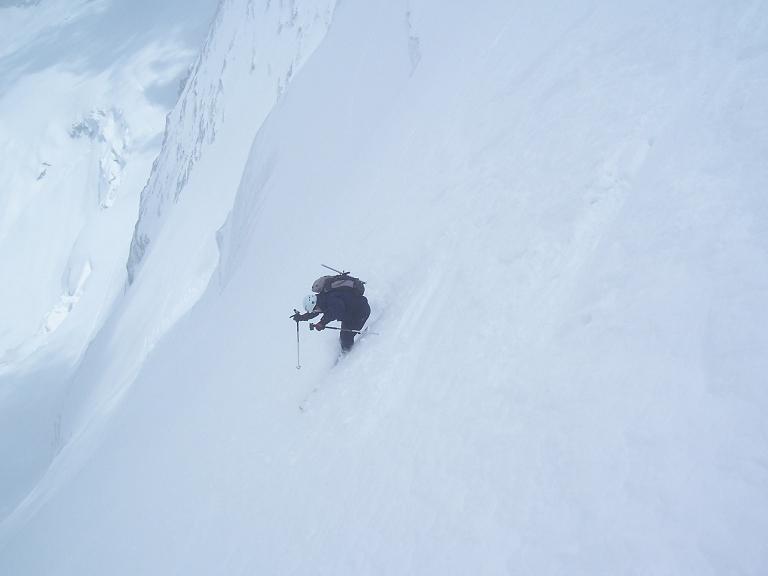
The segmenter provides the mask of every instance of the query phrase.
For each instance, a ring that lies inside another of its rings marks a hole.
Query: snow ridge
[[[248,0],[223,0],[207,40],[185,86],[180,101],[168,118],[162,150],[154,165],[149,181],[141,196],[140,214],[135,229],[127,262],[128,282],[132,284],[150,247],[173,205],[179,202],[205,153],[218,140],[227,120],[230,127],[219,149],[238,150],[245,148],[273,107],[285,91],[293,76],[318,45],[331,22],[336,0],[310,0],[298,3]],[[203,173],[194,184],[207,188],[202,193],[211,201],[227,206],[233,197],[240,170],[228,175],[217,174],[214,179]],[[222,98],[226,89],[231,96],[227,99]],[[215,162],[218,156],[215,152],[210,162]],[[241,145],[233,147],[233,140]]]

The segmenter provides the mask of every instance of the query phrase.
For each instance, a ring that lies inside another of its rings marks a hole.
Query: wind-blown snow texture
[[[270,574],[764,574],[768,569],[768,423],[767,361],[768,222],[768,8],[762,2],[651,2],[635,8],[602,2],[521,4],[487,0],[468,7],[436,0],[272,3],[225,1],[208,46],[232,46],[226,60],[249,61],[253,43],[241,39],[285,6],[319,24],[316,48],[268,111],[225,83],[216,103],[247,124],[249,152],[224,114],[223,130],[233,131],[202,147],[172,144],[189,141],[171,129],[155,169],[158,198],[142,200],[158,219],[137,224],[134,247],[146,226],[149,242],[129,288],[73,376],[55,428],[58,456],[0,524],[0,572],[11,574]],[[376,331],[335,367],[335,334],[302,332],[302,371],[295,370],[295,326],[287,317],[322,270],[320,262],[346,267],[367,280]],[[223,51],[204,51],[205,86],[214,86]],[[278,62],[293,62],[296,44],[266,41]],[[176,197],[173,185],[199,152],[187,189]],[[213,99],[188,118],[205,123]],[[231,74],[243,91],[248,65]],[[242,18],[252,8],[272,15]]]

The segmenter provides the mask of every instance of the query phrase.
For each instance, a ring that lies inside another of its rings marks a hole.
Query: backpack
[[[333,276],[322,276],[315,281],[312,286],[312,291],[318,294],[327,292],[334,289],[345,288],[354,290],[359,295],[363,295],[365,291],[365,282],[355,277],[348,275],[350,274],[346,272],[342,274]]]

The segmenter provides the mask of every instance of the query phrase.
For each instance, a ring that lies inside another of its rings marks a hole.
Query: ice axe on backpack
[[[325,268],[335,272],[340,275],[346,275],[350,273],[345,271],[340,271],[332,267],[323,264],[320,265]]]

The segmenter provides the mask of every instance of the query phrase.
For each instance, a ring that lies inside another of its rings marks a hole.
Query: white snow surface
[[[106,316],[111,302],[125,284],[125,261],[138,210],[138,200],[160,148],[166,115],[176,102],[180,83],[188,73],[217,4],[217,0],[174,0],[158,3],[151,0],[0,0],[0,178],[0,350],[0,375],[28,369],[47,357],[69,366],[77,361]]]
[[[109,314],[112,305],[125,286],[125,264],[139,207],[139,197],[161,146],[166,114],[174,105],[218,4],[216,0],[176,0],[159,3],[149,0],[64,0],[20,1],[0,2],[0,211],[0,462],[0,516],[28,491],[60,446],[60,418],[56,416],[67,388],[65,379]]]
[[[544,2],[383,0],[353,2],[228,0],[223,2],[193,77],[170,118],[164,144],[142,199],[128,266],[132,280],[71,377],[44,365],[0,383],[3,403],[21,386],[45,400],[48,388],[65,389],[31,425],[11,417],[2,432],[24,428],[10,462],[0,519],[0,574],[620,574],[761,575],[768,572],[768,388],[768,311],[768,6],[763,2]],[[336,366],[336,333],[301,330],[301,370],[296,370],[296,325],[287,318],[322,270],[320,262],[346,268],[366,280],[373,330]],[[78,298],[93,269],[74,272],[69,298]],[[21,453],[39,463],[35,473],[25,472]]]

